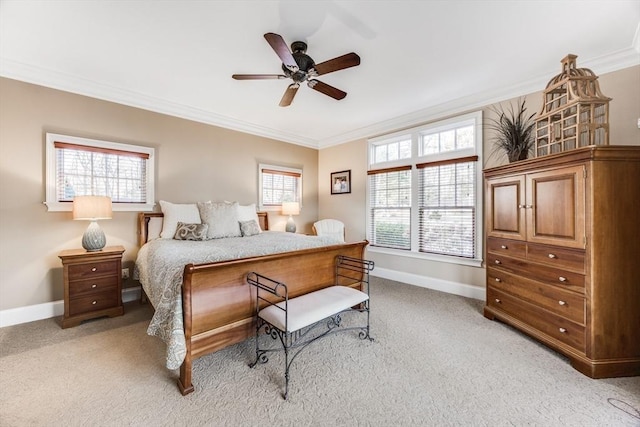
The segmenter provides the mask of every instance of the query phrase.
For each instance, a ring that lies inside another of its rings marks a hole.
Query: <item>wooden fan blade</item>
[[[238,80],[251,80],[272,79],[283,79],[288,78],[284,75],[272,74],[234,74],[231,78]]]
[[[284,107],[288,106],[292,103],[293,99],[296,94],[300,84],[294,83],[290,85],[289,85],[282,98],[279,104],[279,106]]]
[[[317,75],[321,75],[344,69],[359,65],[360,63],[360,57],[356,54],[352,52],[330,60],[317,64],[314,67]]]
[[[320,81],[313,79],[308,81],[308,86],[313,89],[331,97],[337,100],[340,100],[346,97],[347,93],[334,87]]]
[[[299,68],[288,47],[281,36],[277,34],[273,33],[265,33],[264,37],[279,57],[284,65],[293,72],[297,72]]]

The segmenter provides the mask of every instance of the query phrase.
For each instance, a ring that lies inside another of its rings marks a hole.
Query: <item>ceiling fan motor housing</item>
[[[294,80],[294,82],[300,83],[305,81],[309,77],[308,74],[309,70],[315,67],[315,63],[313,59],[305,53],[307,49],[307,43],[300,41],[296,41],[291,44],[292,55],[298,66],[299,70],[295,72],[291,72],[283,63],[282,67],[283,71],[286,75]]]

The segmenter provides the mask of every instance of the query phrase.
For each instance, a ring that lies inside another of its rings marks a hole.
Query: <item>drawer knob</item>
[[[501,282],[501,279],[496,277],[495,280],[497,282]]]
[[[509,248],[505,245],[501,245],[501,248],[506,250],[507,249]]]
[[[495,262],[495,264],[501,264],[501,261],[496,259]]]
[[[555,254],[551,253],[549,253],[548,256],[548,258],[553,259],[557,258],[557,256]]]
[[[561,327],[560,329],[559,327],[559,332],[564,333],[566,333],[566,329]]]
[[[564,301],[560,300],[558,301],[559,305],[564,306],[566,305],[566,302]]]
[[[97,284],[92,284],[91,288],[97,288]]]
[[[96,305],[97,303],[97,302],[95,299],[93,302],[92,300],[92,305]]]
[[[566,282],[567,280],[567,278],[562,276],[560,276],[559,279],[560,282]]]
[[[94,267],[90,270],[93,272],[97,271],[97,269],[98,268]]]
[[[495,300],[496,303],[500,304],[501,302],[501,300],[497,298]]]

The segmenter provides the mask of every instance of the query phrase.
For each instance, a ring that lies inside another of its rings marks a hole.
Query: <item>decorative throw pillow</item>
[[[238,219],[240,222],[254,220],[258,224],[258,228],[259,232],[263,232],[260,228],[260,224],[255,204],[245,205],[247,206],[238,205]]]
[[[178,222],[176,232],[173,239],[180,240],[190,240],[201,241],[207,239],[208,224],[193,224]]]
[[[202,222],[208,224],[207,238],[212,239],[228,237],[240,237],[241,233],[238,220],[238,215],[237,202],[230,203],[224,202],[207,202],[197,204]]]
[[[256,235],[260,233],[261,231],[258,222],[255,220],[250,220],[248,221],[239,221],[241,232],[244,237]]]
[[[178,222],[189,223],[191,224],[202,223],[197,204],[176,204],[161,200],[159,202],[162,211],[164,215],[162,231],[160,235],[161,238],[165,238],[172,239],[176,232]]]

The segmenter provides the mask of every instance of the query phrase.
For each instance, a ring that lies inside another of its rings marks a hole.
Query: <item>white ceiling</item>
[[[591,68],[597,75],[640,64],[640,0],[570,1],[566,0],[474,1],[470,0],[424,1],[64,1],[1,0],[0,7],[0,75],[11,78],[307,146],[320,148],[382,133],[466,109],[544,89],[549,79],[560,72],[560,60],[569,53],[578,55],[578,67]],[[280,73],[281,62],[262,36],[267,32],[279,33],[288,44],[299,39],[308,42],[308,54],[318,63],[354,51],[362,58],[360,66],[320,76],[319,80],[346,91],[349,95],[340,102],[302,85],[290,108],[277,106],[290,80],[233,81],[233,73]]]

